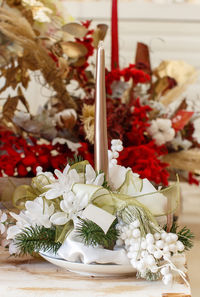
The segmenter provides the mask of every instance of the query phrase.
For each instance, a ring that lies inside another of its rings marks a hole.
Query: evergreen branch
[[[104,181],[102,185],[102,187],[103,187],[108,190],[111,191],[111,189],[109,185],[107,180],[106,179],[106,175],[104,174]],[[101,170],[100,169],[99,174],[103,173],[105,173]],[[98,174],[97,171],[96,174]]]
[[[77,235],[83,240],[84,244],[90,246],[88,245],[95,246],[100,245],[107,249],[108,249],[112,250],[114,246],[119,235],[118,231],[115,227],[117,223],[117,220],[114,221],[106,234],[104,232],[98,225],[91,221],[90,220],[80,219],[78,226],[76,228]]]
[[[160,279],[161,277],[161,276],[160,272],[154,273],[153,273],[149,270],[148,270],[145,275],[141,275],[138,271],[137,273],[136,276],[138,278],[143,278],[147,280],[148,281],[156,281]]]
[[[68,164],[71,166],[84,160],[83,157],[75,154],[73,158],[69,158],[68,160]]]
[[[178,235],[178,240],[182,242],[185,247],[185,250],[189,250],[193,247],[193,243],[192,241],[194,238],[195,237],[191,230],[185,226],[181,229],[178,231],[179,226],[178,226],[176,222],[173,222],[173,224],[170,230],[171,233],[174,233]],[[167,227],[165,224],[164,230],[166,231]]]
[[[40,226],[32,227],[32,226],[22,230],[22,232],[17,235],[15,239],[15,244],[20,250],[20,254],[23,255],[30,254],[31,256],[34,252],[38,252],[41,250],[45,252],[47,251],[51,251],[55,254],[60,247],[62,243],[56,242],[55,241],[55,236],[56,232],[55,228],[45,228],[44,226]]]

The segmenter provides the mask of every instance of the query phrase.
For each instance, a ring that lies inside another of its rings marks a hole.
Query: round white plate
[[[45,252],[40,252],[40,254],[44,259],[53,264],[66,269],[69,271],[83,275],[92,276],[119,276],[132,274],[136,272],[136,270],[130,265],[105,264],[86,264],[74,262],[70,262],[55,256],[49,253]]]

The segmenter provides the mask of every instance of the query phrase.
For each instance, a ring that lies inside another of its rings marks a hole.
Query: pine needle
[[[69,158],[68,160],[68,164],[71,166],[84,160],[82,156],[76,155],[75,154],[73,158]]]
[[[106,234],[104,232],[98,225],[91,221],[90,220],[80,219],[78,226],[76,228],[77,236],[78,236],[83,240],[84,244],[90,246],[88,245],[95,246],[100,245],[107,249],[108,249],[112,250],[114,246],[119,235],[118,231],[115,227],[117,223],[117,220],[114,221]]]
[[[56,232],[55,228],[45,228],[44,226],[40,226],[32,227],[33,226],[26,228],[20,233],[16,236],[15,241],[16,239],[15,245],[20,249],[20,253],[21,255],[25,255],[29,254],[31,255],[35,252],[44,251],[44,252],[48,251],[52,251],[55,254],[60,247],[62,243],[56,242],[55,241],[55,236]]]

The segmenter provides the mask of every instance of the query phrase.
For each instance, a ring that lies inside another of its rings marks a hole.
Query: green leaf
[[[108,249],[112,250],[114,246],[119,235],[118,231],[115,227],[117,223],[117,220],[114,221],[106,234],[104,232],[98,225],[93,222],[89,220],[81,219],[79,219],[79,223],[76,229],[77,236],[78,236],[83,240],[84,244],[90,246],[88,245],[95,246],[100,245],[107,249]]]

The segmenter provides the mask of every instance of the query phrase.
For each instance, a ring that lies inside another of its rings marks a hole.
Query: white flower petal
[[[51,222],[55,225],[62,225],[66,224],[69,220],[69,219],[66,214],[67,213],[62,212],[58,212],[54,214],[53,214],[50,219]]]
[[[61,192],[56,189],[52,189],[50,190],[45,193],[44,194],[46,198],[47,199],[52,200],[50,199],[54,199],[60,196],[61,196]]]
[[[20,233],[21,231],[21,230],[18,226],[14,225],[15,226],[12,226],[7,229],[7,237],[5,238],[10,239],[14,239],[16,235]]]
[[[93,184],[98,186],[102,186],[102,185],[104,182],[104,173],[102,173],[98,175],[95,180]]]
[[[6,213],[3,213],[1,217],[0,222],[2,222],[2,223],[6,221],[7,220],[7,216]]]
[[[5,231],[6,230],[5,225],[1,224],[0,225],[0,232],[2,235]]]
[[[92,183],[95,179],[96,177],[96,173],[92,166],[89,164],[87,166],[86,164],[85,175],[87,185],[88,183]]]

